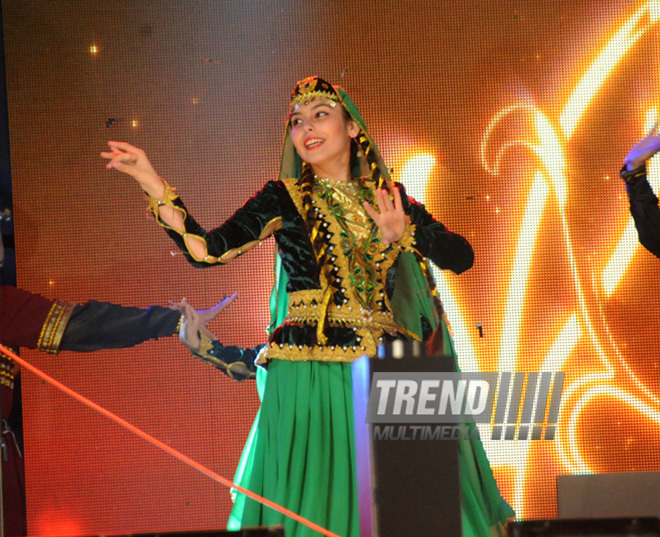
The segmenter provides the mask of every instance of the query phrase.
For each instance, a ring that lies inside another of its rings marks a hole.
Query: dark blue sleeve
[[[176,333],[181,313],[163,307],[155,306],[147,308],[128,307],[104,302],[90,301],[84,304],[75,307],[62,338],[60,349],[79,352],[88,352],[104,349],[112,349],[130,347],[151,339],[170,336]]]

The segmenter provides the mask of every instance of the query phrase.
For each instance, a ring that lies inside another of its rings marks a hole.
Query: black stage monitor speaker
[[[401,435],[396,439],[379,439],[371,425],[365,423],[371,381],[374,373],[454,371],[455,364],[452,357],[415,355],[412,349],[404,349],[401,359],[391,356],[388,347],[382,358],[369,359],[364,357],[353,363],[353,395],[355,411],[355,424],[360,532],[361,537],[423,537],[437,535],[452,537],[462,535],[461,524],[458,441],[449,439],[418,439]],[[399,432],[400,423],[393,429]]]
[[[533,520],[507,523],[507,537],[660,537],[660,519],[650,517],[646,518],[615,518]]]
[[[562,475],[557,477],[558,517],[563,518],[603,518],[626,517],[660,517],[660,472],[626,472],[586,475]]]

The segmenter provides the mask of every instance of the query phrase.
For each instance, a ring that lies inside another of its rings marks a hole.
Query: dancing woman
[[[272,313],[274,324],[262,362],[269,368],[254,440],[240,484],[341,535],[358,536],[358,526],[350,362],[365,354],[373,356],[380,341],[396,338],[412,338],[433,343],[435,351],[454,352],[439,300],[435,294],[424,259],[428,258],[441,268],[460,273],[473,266],[473,250],[467,241],[434,219],[419,203],[407,196],[402,185],[394,183],[358,111],[346,92],[317,77],[310,77],[297,83],[291,98],[279,178],[269,182],[220,227],[207,232],[192,217],[172,188],[158,176],[142,151],[126,143],[110,142],[110,151],[101,154],[111,167],[133,176],[148,196],[154,215],[194,266],[223,265],[274,234],[282,270],[277,270]],[[461,444],[461,474],[464,535],[480,536],[501,532],[503,522],[514,513],[499,494],[479,439]],[[245,526],[284,523],[287,536],[308,536],[314,532],[249,499],[237,502],[232,517]],[[196,355],[213,356],[218,343],[203,336],[188,341]]]

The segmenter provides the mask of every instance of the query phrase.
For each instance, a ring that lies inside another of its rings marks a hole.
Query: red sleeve
[[[49,342],[44,340],[52,330],[58,328],[63,320],[66,325],[65,313],[67,304],[50,300],[40,295],[10,286],[0,286],[0,343],[6,346],[16,348],[21,347],[47,349]],[[49,328],[50,324],[54,325]]]

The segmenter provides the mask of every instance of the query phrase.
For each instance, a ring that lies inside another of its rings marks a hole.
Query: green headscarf
[[[352,167],[351,172],[353,177],[361,177],[367,174],[373,177],[376,167],[382,180],[378,186],[382,187],[382,182],[386,183],[387,187],[391,187],[391,180],[389,170],[385,164],[372,138],[368,133],[364,120],[350,97],[341,87],[332,85],[319,77],[313,76],[299,81],[291,95],[291,110],[296,104],[316,98],[321,98],[341,104],[358,126],[360,130],[355,140],[362,155],[352,160]],[[291,138],[291,128],[288,120],[283,145],[279,176],[280,180],[302,177],[302,161],[296,151]]]

